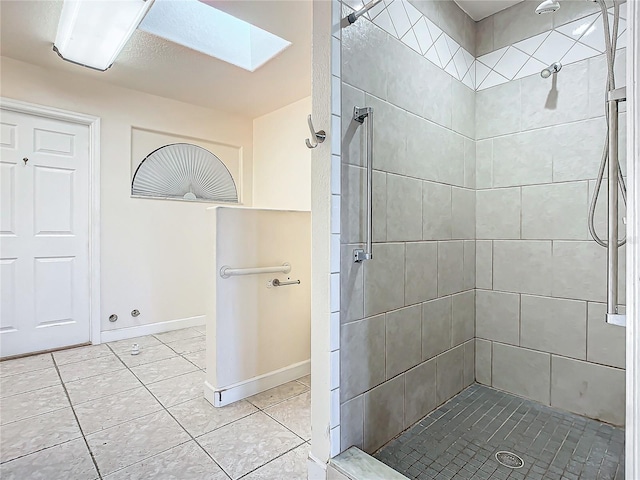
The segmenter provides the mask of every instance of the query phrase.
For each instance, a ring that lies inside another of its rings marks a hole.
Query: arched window
[[[132,195],[149,197],[237,203],[238,197],[236,185],[229,171],[223,162],[215,155],[206,149],[196,145],[185,143],[176,143],[163,146],[150,153],[140,164],[136,170],[132,182]]]

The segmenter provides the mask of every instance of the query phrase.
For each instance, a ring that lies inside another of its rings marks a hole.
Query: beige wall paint
[[[311,112],[311,96],[253,120],[254,164],[253,200],[254,206],[265,208],[311,210],[311,152],[304,143],[304,139],[309,137],[309,131],[305,117]]]
[[[207,336],[214,349],[208,349],[207,354],[207,382],[217,390],[224,390],[238,384],[276,373],[310,359],[311,217],[309,212],[230,207],[216,207],[207,212],[207,227],[214,233],[208,260],[213,257],[215,275],[209,276],[210,286],[208,290],[216,294],[207,296]],[[223,279],[218,273],[223,267],[242,268],[279,266],[289,262],[291,269],[289,273],[241,275]],[[276,278],[283,282],[300,280],[301,284],[279,287],[268,287],[267,282]]]
[[[136,127],[198,138],[240,147],[243,159],[241,188],[245,205],[252,205],[252,123],[250,119],[118,87],[76,75],[49,70],[2,56],[0,94],[4,97],[101,117],[101,323],[102,331],[205,315],[205,283],[207,272],[203,260],[210,234],[204,210],[212,204],[131,198],[131,128]],[[117,323],[110,323],[107,318],[113,312],[119,316]],[[131,309],[140,309],[141,315],[135,319],[130,316]]]

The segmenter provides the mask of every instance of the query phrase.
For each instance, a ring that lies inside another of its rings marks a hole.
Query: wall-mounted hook
[[[323,143],[326,138],[326,133],[323,129],[316,132],[314,127],[312,121],[311,115],[308,115],[308,125],[311,133],[311,137],[314,143],[311,143],[310,139],[307,138],[305,141],[307,147],[311,149],[317,147],[319,143]]]

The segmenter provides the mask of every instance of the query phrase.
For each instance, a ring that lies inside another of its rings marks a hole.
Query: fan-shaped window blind
[[[236,185],[228,169],[218,157],[206,149],[196,145],[185,143],[177,143],[161,147],[149,154],[139,165],[134,175],[132,183],[132,195],[191,200],[198,200],[222,202],[238,202],[238,198]]]

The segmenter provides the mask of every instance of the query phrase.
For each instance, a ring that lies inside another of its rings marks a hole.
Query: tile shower
[[[560,416],[575,414],[606,424],[624,425],[625,379],[625,329],[604,323],[606,292],[606,250],[592,241],[587,226],[587,214],[605,138],[604,99],[606,64],[597,4],[565,0],[556,15],[535,15],[536,2],[526,1],[475,23],[453,1],[393,0],[371,10],[369,15],[341,30],[342,179],[341,184],[340,450],[354,445],[373,453],[434,410],[447,402],[475,383],[486,385],[495,394],[523,397]],[[354,106],[373,106],[376,115],[373,166],[373,260],[359,264],[352,261],[352,251],[363,246],[366,230],[366,181],[364,133],[352,119]],[[618,86],[624,85],[625,17],[622,5],[616,70]],[[594,222],[600,235],[606,234],[606,181]],[[540,71],[554,61],[562,61],[563,69],[551,78],[541,79]],[[624,305],[624,247],[620,251],[620,305]],[[620,119],[620,161],[624,171],[624,107]],[[363,3],[347,0],[341,5],[343,17]],[[606,426],[621,443],[621,430]]]

